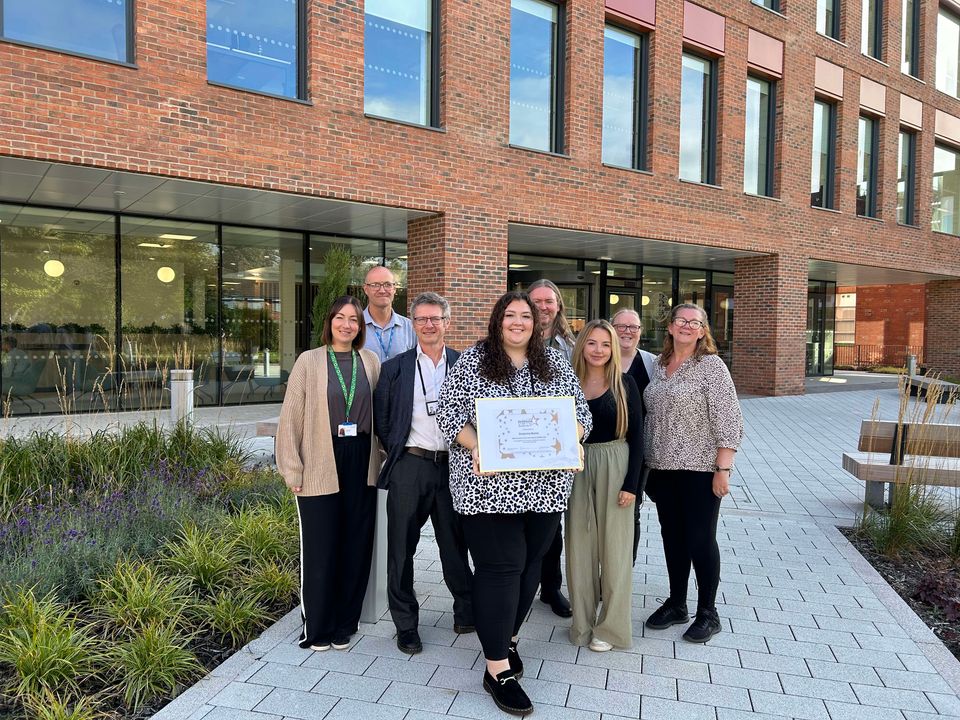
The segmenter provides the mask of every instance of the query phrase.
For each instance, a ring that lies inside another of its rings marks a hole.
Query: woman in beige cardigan
[[[376,354],[363,348],[365,331],[362,307],[356,299],[345,295],[334,302],[324,321],[321,347],[300,354],[291,371],[280,416],[276,447],[277,465],[287,485],[296,496],[300,526],[301,566],[301,611],[303,623],[299,646],[319,651],[347,648],[357,628],[371,563],[376,509],[376,483],[379,467],[379,453],[373,426],[372,395],[381,368]]]

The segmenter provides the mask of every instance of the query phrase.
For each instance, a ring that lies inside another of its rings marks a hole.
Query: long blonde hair
[[[682,303],[672,308],[669,322],[673,323],[681,309],[692,309],[698,311],[703,324],[704,336],[698,339],[692,358],[697,361],[704,356],[717,354],[717,347],[711,332],[707,315],[704,309],[698,305],[691,303]],[[673,336],[667,332],[659,362],[663,366],[667,366],[674,352]]]
[[[628,413],[626,391],[623,381],[620,352],[618,337],[613,327],[607,320],[599,319],[588,322],[579,334],[573,350],[572,362],[576,374],[582,384],[586,381],[587,371],[587,364],[584,358],[584,350],[589,334],[596,329],[601,329],[609,333],[611,345],[611,355],[604,369],[605,378],[615,401],[617,410],[616,433],[617,438],[625,437],[628,427]]]

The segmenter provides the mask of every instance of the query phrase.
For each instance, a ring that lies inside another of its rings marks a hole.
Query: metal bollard
[[[170,404],[171,421],[175,424],[181,421],[192,422],[194,401],[193,395],[194,387],[194,371],[190,369],[179,369],[170,371],[171,406]]]
[[[908,354],[906,358],[907,375],[910,377],[917,375],[917,360],[916,355]]]

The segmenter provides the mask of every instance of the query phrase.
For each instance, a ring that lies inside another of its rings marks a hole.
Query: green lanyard
[[[349,422],[351,408],[354,400],[356,386],[357,372],[356,351],[351,349],[352,367],[352,375],[350,389],[348,394],[344,378],[339,367],[339,363],[332,348],[328,346],[329,354],[343,393],[346,405],[346,421]]]

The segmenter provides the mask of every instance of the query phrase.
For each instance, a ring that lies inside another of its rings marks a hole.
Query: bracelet
[[[732,472],[732,466],[730,467],[720,467],[719,465],[715,465],[714,468],[714,472],[728,472],[728,473]]]

